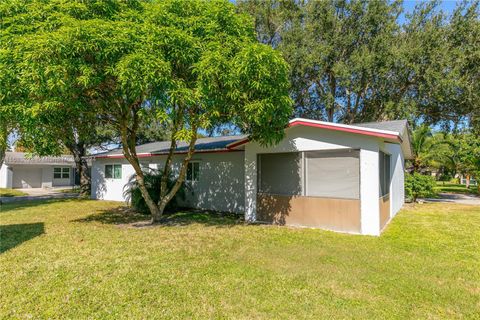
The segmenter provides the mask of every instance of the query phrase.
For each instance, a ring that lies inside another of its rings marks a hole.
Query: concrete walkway
[[[17,189],[27,194],[26,196],[6,197],[0,197],[0,203],[6,204],[7,203],[13,203],[29,201],[35,200],[56,199],[64,199],[75,198],[79,196],[79,193],[61,192],[63,190],[67,190],[69,187],[65,187],[61,188],[51,188],[47,189],[41,188],[37,188]]]
[[[464,204],[471,205],[480,205],[480,196],[462,194],[446,193],[439,193],[439,198],[430,198],[422,199],[423,201],[428,202],[452,203]]]

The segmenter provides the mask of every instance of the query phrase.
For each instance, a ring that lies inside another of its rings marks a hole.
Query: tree
[[[18,80],[16,76],[17,72],[17,67],[14,58],[6,40],[9,34],[8,30],[2,27],[0,30],[0,112],[0,167],[2,167],[8,146],[8,139],[10,135],[18,126],[23,117],[23,113],[25,105],[23,100],[25,93],[19,85]],[[2,7],[0,3],[0,11]]]
[[[381,114],[369,100],[375,97],[375,90],[388,75],[394,62],[395,33],[399,28],[396,21],[401,9],[400,2],[389,3],[385,1],[268,1],[260,3],[246,0],[238,2],[240,10],[250,12],[256,19],[258,36],[259,40],[272,44],[281,51],[291,66],[292,97],[294,98],[297,115],[313,118],[350,123],[372,119],[374,114]]]
[[[280,55],[269,47],[256,43],[253,26],[245,15],[235,13],[235,6],[227,1],[130,1],[126,2],[108,1],[86,2],[52,0],[31,2],[32,8],[43,8],[41,29],[16,42],[23,62],[21,77],[37,94],[29,98],[45,107],[97,115],[107,124],[113,127],[120,138],[124,155],[134,169],[139,188],[151,213],[153,222],[159,221],[167,204],[182,185],[193,152],[199,129],[207,129],[227,123],[237,126],[252,139],[264,144],[276,143],[283,135],[283,130],[292,112],[288,89],[288,67]],[[148,192],[135,148],[141,128],[152,119],[170,134],[171,147],[162,172],[159,202],[154,202]],[[168,178],[172,175],[173,157],[178,139],[186,141],[189,146],[173,185],[168,186]],[[75,96],[80,103],[64,103],[73,100]]]
[[[85,105],[80,108],[70,107],[66,107],[75,98],[71,97],[72,100],[68,101],[69,98],[59,99],[60,104],[55,106],[49,105],[45,100],[40,104],[30,108],[26,111],[26,115],[19,130],[21,137],[22,145],[31,152],[41,156],[52,155],[60,155],[68,151],[73,157],[80,180],[80,194],[83,196],[90,196],[90,191],[91,179],[87,159],[88,152],[89,148],[98,146],[113,139],[108,130],[104,130],[101,123],[100,118],[88,110],[91,106]],[[49,100],[52,101],[53,96],[49,96]]]
[[[470,185],[470,181],[471,177],[480,177],[480,138],[476,135],[469,132],[461,132],[463,133],[456,134],[452,140],[452,150],[453,156],[457,159],[456,164],[456,170],[460,173],[466,177],[466,184],[467,190]]]
[[[415,129],[412,133],[411,140],[412,149],[413,153],[413,159],[411,160],[412,166],[412,172],[420,173],[424,169],[429,167],[430,162],[432,154],[432,150],[434,149],[435,145],[432,138],[432,132],[429,126],[425,125],[421,125]]]
[[[413,123],[441,124],[446,127],[465,124],[479,128],[480,118],[479,110],[480,98],[479,64],[480,30],[479,1],[459,3],[452,16],[445,15],[439,8],[440,1],[419,3],[413,13],[405,14],[405,22],[400,23],[398,17],[404,13],[400,1],[324,1],[238,0],[238,11],[251,13],[255,21],[258,41],[270,45],[281,52],[291,67],[290,77],[292,84],[291,95],[295,102],[295,109],[298,116],[349,123],[407,118]]]
[[[75,66],[55,63],[48,46],[53,44],[48,37],[53,26],[60,24],[68,20],[68,11],[81,16],[87,6],[76,2],[44,1],[4,1],[0,6],[0,14],[2,18],[2,29],[0,41],[2,44],[1,63],[6,66],[2,79],[6,83],[2,88],[16,98],[17,108],[8,114],[15,114],[17,129],[24,147],[33,153],[40,155],[58,155],[66,149],[73,155],[80,178],[81,194],[85,196],[90,194],[90,178],[86,157],[88,148],[101,142],[108,138],[99,123],[100,119],[96,113],[94,106],[87,97],[88,93],[79,83],[91,79],[84,75],[90,71],[76,62],[70,61]],[[102,4],[88,3],[91,7],[101,12]],[[103,5],[103,10],[115,4],[106,1]],[[10,115],[10,121],[1,122],[12,127],[13,119]],[[74,71],[75,67],[80,68],[82,73],[68,74]],[[18,109],[20,103],[23,108],[19,113]],[[8,113],[2,111],[2,116]],[[4,101],[6,95],[2,95]]]

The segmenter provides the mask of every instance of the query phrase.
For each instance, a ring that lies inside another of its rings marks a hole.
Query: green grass
[[[436,192],[455,193],[470,194],[474,194],[478,195],[479,194],[477,186],[472,185],[467,189],[465,185],[459,184],[455,184],[447,183],[443,184],[442,182],[437,182],[437,187],[436,185],[435,190]]]
[[[246,225],[229,216],[215,217],[200,213],[183,213],[169,218],[163,226],[147,227],[131,227],[135,221],[144,220],[145,216],[124,212],[117,203],[86,200],[53,201],[3,205],[0,211],[0,318],[64,318],[87,319],[194,318],[286,319],[297,318],[429,319],[478,318],[480,313],[480,207],[448,204],[420,204],[404,209],[389,225],[381,237],[349,235],[319,230],[269,226]]]
[[[71,188],[61,189],[57,191],[60,193],[80,193],[80,188],[78,187],[72,187]]]
[[[9,197],[22,196],[26,196],[27,194],[21,191],[13,189],[7,188],[0,188],[0,197]]]

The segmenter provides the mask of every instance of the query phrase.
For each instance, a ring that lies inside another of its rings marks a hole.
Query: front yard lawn
[[[21,196],[25,196],[28,194],[26,193],[15,189],[5,188],[0,188],[0,197],[10,197]]]
[[[435,187],[435,191],[438,192],[452,193],[473,194],[479,194],[478,189],[478,187],[474,185],[470,185],[468,189],[467,190],[466,185],[458,184],[453,184],[447,183],[443,184],[442,182],[437,182],[437,186]]]
[[[163,226],[147,227],[133,227],[131,223],[145,218],[138,215],[125,215],[117,203],[75,199],[3,205],[0,210],[0,318],[80,318],[103,319],[188,318],[263,318],[268,319],[319,318],[422,318],[479,318],[480,311],[480,207],[449,204],[423,204],[405,208],[391,223],[381,237],[357,236],[318,230],[269,226],[245,225],[232,217],[216,217],[201,213],[180,213]]]

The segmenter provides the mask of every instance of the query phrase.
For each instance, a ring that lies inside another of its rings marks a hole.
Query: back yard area
[[[118,203],[86,200],[52,200],[42,202],[2,205],[0,212],[0,318],[245,318],[478,318],[480,313],[480,207],[440,203],[410,206],[401,211],[380,237],[356,236],[318,230],[242,224],[233,217],[222,217],[199,213],[182,213],[170,218],[164,226],[135,227],[131,224],[146,217],[126,213],[118,207]]]

